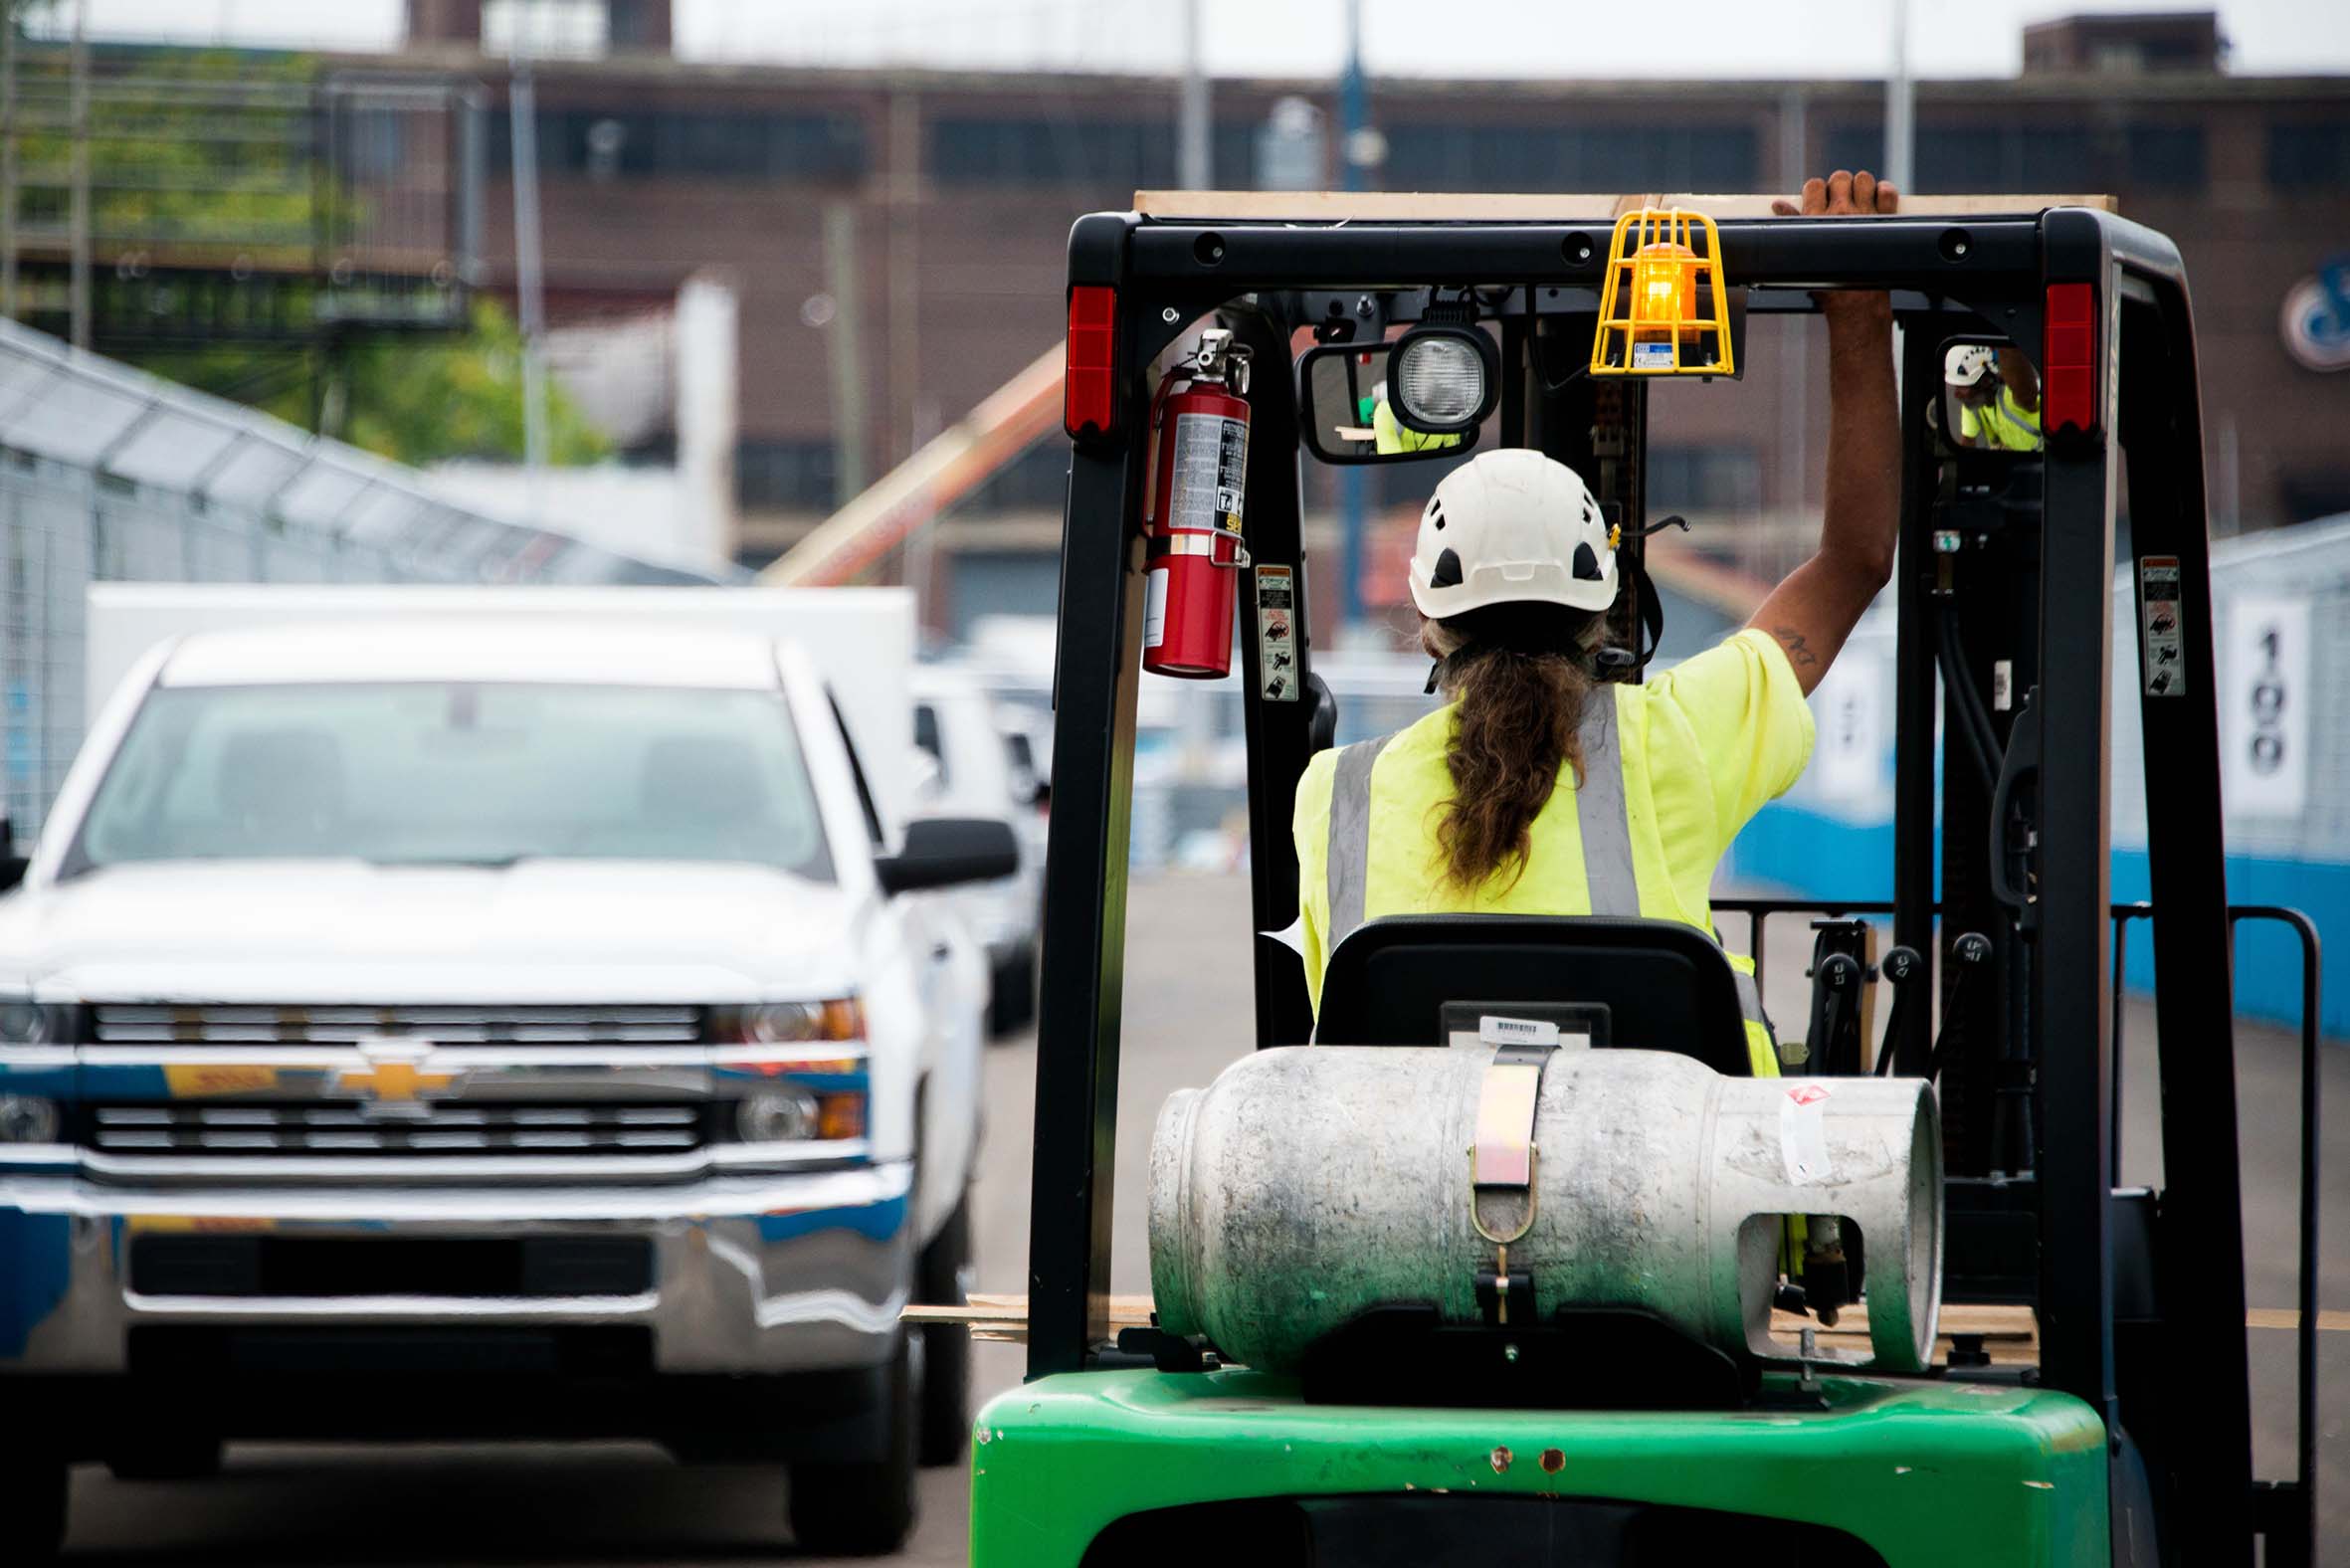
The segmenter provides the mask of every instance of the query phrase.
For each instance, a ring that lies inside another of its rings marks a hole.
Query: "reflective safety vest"
[[[1565,769],[1530,832],[1530,854],[1473,890],[1450,883],[1437,834],[1453,791],[1446,759],[1457,717],[1449,705],[1394,734],[1315,756],[1300,781],[1293,830],[1299,861],[1304,956],[1317,1011],[1323,965],[1345,935],[1369,917],[1419,913],[1589,914],[1676,919],[1711,931],[1706,892],[1721,853],[1756,808],[1791,785],[1808,759],[1813,737],[1811,715],[1782,648],[1766,634],[1751,629],[1641,686],[1607,685],[1590,692],[1578,729],[1583,779]],[[1754,1072],[1776,1077],[1779,1062],[1748,959],[1732,954]]]
[[[1962,404],[1960,408],[1960,436],[1980,447],[2017,451],[2040,451],[2044,445],[2040,411],[2023,409],[2010,388],[2002,384],[1996,397],[1988,404],[1979,406]]]

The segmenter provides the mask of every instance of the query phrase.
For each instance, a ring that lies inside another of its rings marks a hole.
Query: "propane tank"
[[[1148,546],[1143,642],[1143,667],[1157,674],[1190,679],[1218,679],[1229,675],[1238,586],[1234,573],[1248,561],[1242,538],[1250,408],[1245,399],[1251,354],[1233,344],[1231,330],[1206,329],[1193,355],[1168,373],[1152,403],[1157,456],[1144,523]]]
[[[1507,1240],[1501,1272],[1529,1277],[1538,1319],[1566,1306],[1646,1309],[1743,1362],[1799,1359],[1769,1336],[1783,1214],[1836,1214],[1858,1225],[1865,1241],[1870,1354],[1822,1349],[1805,1359],[1916,1373],[1931,1360],[1941,1281],[1941,1152],[1931,1087],[1921,1079],[1726,1078],[1683,1056],[1643,1051],[1559,1049],[1546,1062],[1533,1097],[1525,1225]],[[1149,1253],[1158,1325],[1175,1334],[1206,1336],[1228,1358],[1270,1371],[1294,1371],[1315,1343],[1372,1306],[1427,1302],[1449,1323],[1488,1322],[1496,1234],[1480,1218],[1469,1152],[1483,1135],[1479,1094],[1497,1052],[1486,1045],[1432,1049],[1314,1047],[1263,1050],[1233,1064],[1208,1088],[1179,1090],[1162,1106],[1152,1144],[1148,1199]]]

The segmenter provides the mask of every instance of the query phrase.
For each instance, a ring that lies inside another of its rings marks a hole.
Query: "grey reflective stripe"
[[[1769,1029],[1769,1021],[1764,1011],[1757,981],[1754,976],[1733,965],[1732,969],[1742,1016],[1747,1022],[1760,1024]]]
[[[1334,765],[1326,848],[1326,883],[1330,925],[1325,937],[1325,952],[1334,952],[1346,935],[1363,922],[1369,856],[1371,775],[1375,760],[1391,736],[1382,736],[1352,744],[1339,751]]]
[[[1642,913],[1630,835],[1623,756],[1618,734],[1616,690],[1608,685],[1593,691],[1578,729],[1583,768],[1576,801],[1588,891],[1589,914],[1635,918]]]

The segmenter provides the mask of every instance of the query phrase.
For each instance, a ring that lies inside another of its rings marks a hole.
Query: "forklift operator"
[[[1677,919],[1711,931],[1708,891],[1721,856],[1755,811],[1793,785],[1809,759],[1815,732],[1806,699],[1892,571],[1901,471],[1888,296],[1835,292],[1819,297],[1829,328],[1831,406],[1825,513],[1819,549],[1770,593],[1744,630],[1642,686],[1606,680],[1619,655],[1601,645],[1618,586],[1615,531],[1575,472],[1537,451],[1501,450],[1481,455],[1443,480],[1422,516],[1409,582],[1446,705],[1397,733],[1313,756],[1298,785],[1293,826],[1299,869],[1303,959],[1316,1013],[1327,956],[1364,919],[1397,914],[1466,913],[1638,916]],[[1782,215],[1894,213],[1897,193],[1868,174],[1840,172],[1773,206]],[[1754,1073],[1774,1077],[1779,1068],[1748,960],[1734,956]]]

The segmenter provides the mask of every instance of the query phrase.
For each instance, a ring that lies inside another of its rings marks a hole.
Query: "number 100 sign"
[[[2313,700],[2310,672],[2311,603],[2305,596],[2246,593],[2235,596],[2228,606],[2222,680],[2223,788],[2226,809],[2233,814],[2269,817],[2301,815],[2307,804]]]

